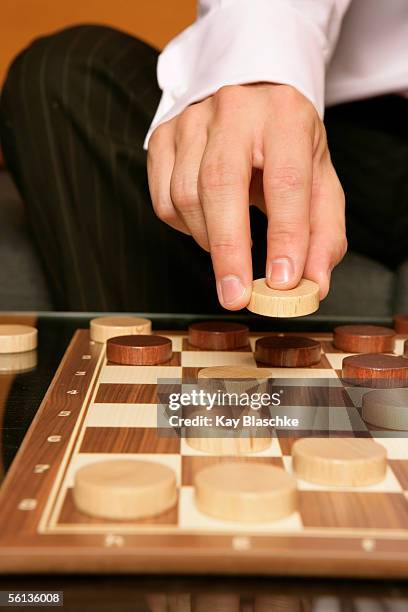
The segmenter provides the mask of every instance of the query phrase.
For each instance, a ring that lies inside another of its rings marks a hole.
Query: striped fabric
[[[180,234],[157,219],[152,210],[146,178],[146,155],[142,144],[160,96],[155,74],[158,53],[146,44],[121,32],[109,28],[91,25],[71,28],[37,40],[16,59],[9,73],[1,99],[1,136],[5,157],[25,201],[33,230],[49,279],[57,309],[71,310],[176,312],[213,311],[218,308],[209,256],[200,249],[190,237]]]

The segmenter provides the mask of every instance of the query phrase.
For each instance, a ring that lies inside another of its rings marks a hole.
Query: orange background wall
[[[69,25],[80,23],[96,23],[112,25],[134,34],[155,46],[160,48],[176,34],[190,24],[195,18],[196,4],[195,0],[0,0],[0,85],[3,81],[6,70],[13,57],[35,37]]]

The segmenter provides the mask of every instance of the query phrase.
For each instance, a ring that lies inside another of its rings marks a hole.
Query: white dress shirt
[[[179,114],[190,104],[213,94],[222,86],[263,81],[292,85],[312,102],[322,117],[325,106],[386,93],[408,91],[408,0],[200,0],[197,21],[168,44],[159,57],[157,74],[162,97],[145,142],[146,147],[151,133],[161,123]]]

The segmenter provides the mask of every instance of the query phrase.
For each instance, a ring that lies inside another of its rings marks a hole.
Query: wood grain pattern
[[[87,331],[79,331],[74,338],[6,479],[0,494],[0,572],[163,573],[194,573],[281,574],[283,564],[288,575],[385,577],[408,578],[408,452],[398,439],[387,438],[387,446],[394,450],[387,466],[395,477],[374,489],[357,491],[300,489],[300,512],[286,523],[257,532],[248,527],[232,527],[230,523],[205,521],[190,504],[193,474],[201,467],[222,461],[220,457],[204,456],[188,448],[183,439],[163,436],[153,428],[116,426],[102,427],[84,425],[90,405],[96,415],[99,398],[105,406],[121,403],[136,411],[138,403],[154,408],[155,385],[135,385],[99,384],[99,378],[106,365],[103,345],[90,342]],[[72,503],[72,479],[76,469],[87,462],[132,455],[145,459],[153,456],[176,470],[181,485],[181,502],[169,515],[134,521],[109,521],[87,517],[76,510]],[[295,391],[294,383],[299,373],[296,369],[283,394],[287,407],[291,399],[301,398],[307,407],[316,400],[322,408],[338,403],[338,410],[351,410],[349,397],[337,378],[333,388],[310,385],[301,393]],[[290,470],[290,450],[296,436],[289,437],[279,430],[271,448],[258,455],[240,458],[246,462],[256,461]],[[182,366],[183,375],[197,375],[198,367]],[[330,436],[351,436],[354,432],[335,430]],[[330,335],[316,335],[319,341],[331,343]]]
[[[284,469],[269,465],[227,462],[204,468],[197,473],[194,480],[195,498],[198,509],[207,515],[226,520],[239,521],[261,522],[278,520],[290,515],[297,509],[298,499],[296,479],[288,473]]]
[[[189,326],[188,333],[188,341],[191,346],[206,350],[234,350],[238,348],[248,347],[249,331],[247,326],[236,323],[226,322],[210,322],[205,322],[195,323]]]
[[[208,456],[182,456],[182,484],[185,486],[193,486],[194,480],[198,472],[207,467],[218,464],[236,462],[245,462],[252,466],[255,463],[260,463],[266,465],[270,465],[281,468],[284,467],[283,461],[281,457],[241,456]]]
[[[18,353],[22,353],[35,350],[37,347],[37,338],[38,334],[37,329],[31,326],[16,324],[0,324],[0,353],[7,354]]]
[[[170,393],[176,393],[181,391],[181,385],[169,382],[169,384],[161,384],[159,390],[156,384],[137,384],[101,383],[98,388],[95,401],[99,403],[130,403],[134,404],[143,403],[156,404],[161,401],[166,401]]]
[[[163,363],[171,359],[172,353],[172,345],[171,340],[162,336],[152,335],[129,335],[125,336],[118,336],[107,340],[106,347],[107,359],[111,362],[116,364],[133,365],[153,365]]]
[[[182,349],[183,353],[188,352],[196,352],[212,350],[213,349],[205,348],[201,348],[190,343],[188,337],[182,339]],[[249,343],[247,343],[243,346],[241,346],[234,348],[234,352],[242,352],[251,353],[251,347]]]
[[[321,358],[321,345],[318,341],[305,337],[297,336],[267,337],[257,339],[255,346],[255,357],[257,361],[276,367],[307,367],[318,363]]]
[[[200,369],[198,373],[198,382],[199,388],[209,393],[216,393],[220,390],[231,393],[243,394],[244,393],[265,393],[269,391],[271,386],[269,378],[272,378],[273,372],[271,369],[265,368],[230,366],[217,366]]]
[[[118,336],[128,335],[149,334],[151,333],[151,321],[148,319],[138,317],[124,316],[106,316],[102,317],[98,317],[90,321],[90,339],[99,342],[105,342],[109,339]]]
[[[270,288],[266,283],[265,278],[254,280],[250,302],[247,307],[249,311],[269,317],[298,317],[313,313],[319,308],[319,286],[315,282],[305,279],[301,279],[298,286],[293,289],[283,291]]]
[[[380,326],[370,325],[347,325],[335,327],[334,331],[333,341],[335,349],[348,353],[393,353],[395,346],[395,337],[396,333],[393,329]]]
[[[391,467],[394,473],[401,485],[404,490],[408,491],[408,462],[403,460],[398,460],[392,459],[394,460],[389,460],[389,464]]]
[[[304,525],[308,527],[322,527],[360,529],[368,526],[373,529],[401,529],[407,524],[408,516],[408,508],[403,495],[396,493],[383,494],[366,492],[306,491],[300,491],[300,511]]]
[[[378,354],[363,354],[350,356],[343,359],[342,376],[345,381],[351,384],[377,388],[388,388],[403,387],[408,385],[408,360],[403,357],[397,356]]]
[[[121,428],[87,427],[80,450],[83,453],[115,453],[119,454],[132,453],[178,453],[180,448],[180,440],[176,434],[172,436],[168,435],[159,437],[158,430],[151,428]]]
[[[333,386],[322,386],[321,384],[308,386],[301,385],[295,386],[282,384],[279,388],[282,392],[280,398],[282,406],[301,406],[320,407],[318,406],[334,407],[353,406],[353,402],[349,395],[343,387]]]
[[[394,328],[397,334],[408,334],[408,314],[406,313],[400,313],[395,315],[394,316]]]
[[[397,389],[374,390],[365,394],[362,399],[362,417],[365,421],[379,428],[381,428],[404,431],[408,431],[408,388],[399,388]]]
[[[191,428],[187,428],[186,435],[186,442],[192,448],[201,452],[216,455],[224,456],[235,455],[239,456],[261,452],[269,448],[271,443],[271,439],[268,435],[269,431],[254,432],[254,435],[250,435],[250,430],[245,432],[244,436],[237,436],[231,429],[227,430],[226,435],[221,437],[218,431],[214,430],[214,435],[212,436],[208,428],[202,431]]]
[[[66,493],[58,520],[58,525],[72,525],[83,524],[96,525],[100,524],[100,518],[88,515],[82,512],[76,507],[73,496],[73,488],[68,488]],[[153,523],[159,525],[176,525],[178,514],[178,501],[171,508],[153,517],[149,517],[132,519],[132,523],[136,523],[139,525],[150,525]],[[113,522],[113,528],[118,524],[129,523],[128,519],[115,519]]]
[[[367,486],[380,482],[385,478],[387,465],[387,457],[386,448],[370,439],[346,438],[341,439],[323,438],[302,438],[295,443],[292,449],[292,464],[295,474],[306,481],[323,485],[354,487]]]
[[[176,475],[172,469],[157,462],[136,460],[123,458],[96,462],[83,466],[75,472],[73,495],[74,502],[79,511],[94,517],[110,520],[132,520],[159,515],[176,505],[177,498]]]

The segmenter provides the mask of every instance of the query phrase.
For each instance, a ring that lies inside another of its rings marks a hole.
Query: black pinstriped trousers
[[[173,230],[156,218],[149,197],[146,172],[146,153],[143,149],[143,141],[160,98],[156,77],[157,52],[145,43],[114,29],[90,25],[74,27],[37,40],[17,58],[11,68],[2,94],[1,107],[1,140],[5,158],[26,204],[30,221],[47,273],[57,309],[113,311],[200,312],[217,311],[218,306],[210,259],[191,238]]]
[[[2,93],[0,112],[0,136],[5,158],[26,203],[30,221],[48,276],[56,308],[70,310],[179,312],[219,312],[210,259],[190,238],[171,229],[155,217],[149,199],[146,172],[146,156],[142,144],[160,97],[156,79],[157,51],[131,36],[106,27],[89,25],[70,28],[36,41],[17,58],[11,68]],[[394,95],[335,107],[327,111],[326,122],[332,157],[346,192],[348,237],[351,248],[394,266],[408,254],[408,102]],[[266,223],[261,213],[255,209],[251,212],[254,276],[264,275]]]

